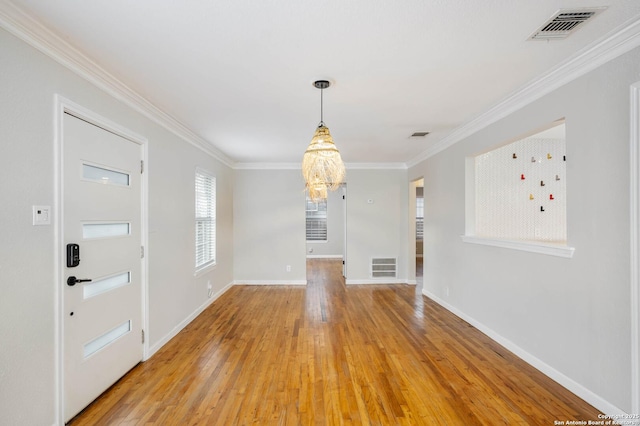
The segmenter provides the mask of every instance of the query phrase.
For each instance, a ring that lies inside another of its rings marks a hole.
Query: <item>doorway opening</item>
[[[424,179],[420,178],[410,182],[409,212],[410,234],[409,238],[410,248],[409,246],[410,259],[414,259],[410,263],[409,277],[414,279],[409,281],[421,287],[422,281],[424,265]]]
[[[342,259],[343,266],[342,271],[346,278],[346,184],[342,183],[340,190],[329,191],[325,200],[312,202],[307,195],[305,212],[306,220],[306,259]]]

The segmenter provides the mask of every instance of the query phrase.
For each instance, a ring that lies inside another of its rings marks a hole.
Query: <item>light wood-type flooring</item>
[[[341,273],[341,261],[312,259],[308,264],[308,286],[233,286],[149,360],[137,366],[73,420],[72,425],[208,425],[503,425],[553,425],[555,420],[598,420],[598,411],[512,354],[477,330],[419,293],[413,285],[379,285],[345,286]]]

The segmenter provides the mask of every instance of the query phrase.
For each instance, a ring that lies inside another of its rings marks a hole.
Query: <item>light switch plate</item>
[[[33,212],[33,225],[51,225],[51,206],[36,206],[32,206]]]

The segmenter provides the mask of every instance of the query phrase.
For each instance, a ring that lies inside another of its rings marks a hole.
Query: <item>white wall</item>
[[[343,200],[343,189],[340,188],[335,191],[329,191],[327,198],[327,241],[314,241],[306,243],[308,257],[315,257],[319,258],[326,257],[334,258],[344,256],[344,244],[345,236],[344,232],[345,214],[345,200]]]
[[[234,273],[235,283],[262,284],[298,284],[306,282],[304,183],[299,170],[264,170],[236,170],[234,197]],[[408,224],[409,189],[407,185],[407,171],[395,169],[348,169],[346,178],[347,186],[347,283],[396,282],[407,282]],[[370,279],[370,261],[372,257],[398,257],[399,279]],[[291,265],[291,272],[286,272],[286,265]]]
[[[305,201],[304,182],[299,169],[291,170],[236,170],[233,206],[234,210],[234,277],[237,284],[306,284],[305,223]],[[287,273],[286,266],[291,266],[291,271]]]
[[[148,334],[151,348],[160,344],[211,299],[207,299],[206,281],[210,279],[215,294],[232,281],[233,210],[232,201],[233,174],[230,169],[139,114],[3,30],[0,32],[0,173],[0,290],[0,424],[50,425],[56,423],[56,315],[56,286],[63,285],[56,280],[55,235],[54,226],[31,226],[31,205],[55,205],[54,112],[54,95],[58,94],[148,139],[149,222],[149,244],[148,248],[150,319]],[[199,277],[193,277],[193,180],[196,165],[210,170],[218,176],[218,267]],[[54,209],[53,220],[61,213]]]
[[[156,350],[172,337],[204,307],[212,301],[208,296],[207,283],[211,284],[214,298],[233,282],[233,170],[188,144],[173,138],[160,135],[150,141],[149,162],[150,189],[149,194],[149,261],[150,265],[149,282],[150,328],[149,332],[151,349]],[[216,205],[216,266],[194,276],[195,268],[194,250],[195,244],[195,208],[194,191],[196,166],[208,171],[216,177],[217,200]]]
[[[409,178],[425,177],[425,251],[424,292],[488,331],[519,348],[530,358],[601,410],[631,410],[629,211],[629,87],[640,79],[640,49],[635,49],[557,90],[410,169]],[[465,243],[459,238],[465,232],[465,157],[538,128],[566,116],[568,245],[576,249],[572,259]]]
[[[409,227],[408,221],[409,191],[406,170],[392,169],[349,169],[347,173],[347,224],[347,284],[379,282],[408,282]],[[370,267],[372,257],[398,257],[398,276],[396,280],[371,278]]]

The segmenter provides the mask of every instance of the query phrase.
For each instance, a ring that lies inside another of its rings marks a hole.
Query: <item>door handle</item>
[[[77,283],[86,282],[90,282],[93,280],[91,279],[78,279],[74,276],[70,276],[67,280],[67,284],[70,286],[74,286]]]

